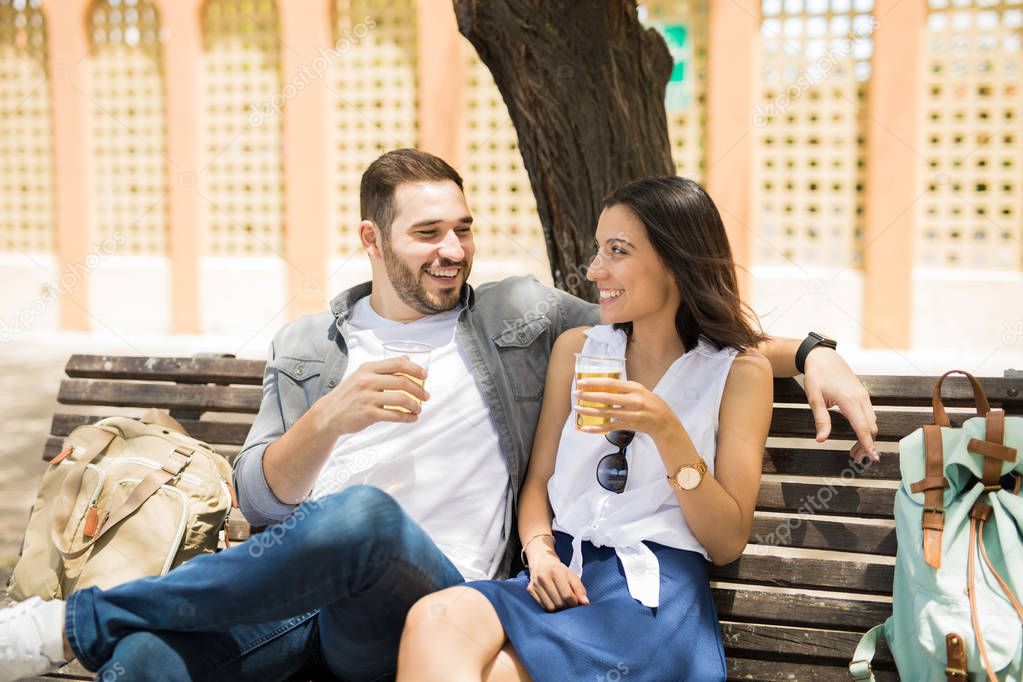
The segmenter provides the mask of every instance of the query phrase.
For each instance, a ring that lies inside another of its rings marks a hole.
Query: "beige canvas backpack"
[[[226,519],[235,504],[229,463],[207,445],[188,436],[176,421],[153,409],[142,418],[112,417],[76,428],[64,441],[64,449],[50,463],[32,510],[21,553],[8,585],[13,597],[20,600],[35,595],[47,600],[64,598],[83,587],[96,586],[105,589],[140,577],[161,575],[196,555],[218,551],[221,530],[227,543]]]

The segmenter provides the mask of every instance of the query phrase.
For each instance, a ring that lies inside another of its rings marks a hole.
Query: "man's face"
[[[459,303],[461,286],[468,280],[475,248],[471,226],[472,218],[463,194],[453,181],[400,184],[396,189],[393,198],[395,212],[388,236],[381,239],[381,251],[387,275],[397,295],[406,306],[422,314],[433,314],[450,310]]]

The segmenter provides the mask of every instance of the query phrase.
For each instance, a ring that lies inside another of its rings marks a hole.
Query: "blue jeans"
[[[88,588],[72,594],[66,602],[66,635],[80,662],[103,682],[143,680],[285,680],[295,674],[323,673],[345,680],[375,680],[392,678],[396,667],[398,645],[407,610],[423,595],[463,582],[461,574],[425,533],[386,492],[369,486],[357,486],[300,506],[286,520],[221,553],[198,556],[163,576],[140,579],[106,590]]]

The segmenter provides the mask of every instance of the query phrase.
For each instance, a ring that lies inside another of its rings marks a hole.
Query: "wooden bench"
[[[763,479],[750,546],[738,561],[712,570],[713,587],[722,627],[730,678],[749,680],[848,680],[847,664],[862,632],[889,616],[896,540],[892,509],[899,475],[898,440],[931,419],[930,398],[935,377],[905,376],[861,376],[877,411],[879,464],[855,468],[847,457],[854,434],[843,416],[833,412],[832,440],[822,446],[814,442],[814,423],[800,385],[793,379],[776,380],[774,417],[763,465]],[[68,408],[55,414],[43,457],[48,460],[61,449],[61,441],[74,427],[113,414],[137,415],[149,407],[169,409],[194,436],[215,446],[230,459],[238,452],[260,403],[264,361],[216,357],[175,358],[117,357],[77,355],[70,357],[57,401]],[[1004,407],[1009,414],[1023,414],[1023,377],[1007,371],[1007,378],[981,378],[993,407]],[[945,383],[945,405],[954,408],[973,404],[967,380],[952,376]],[[897,679],[890,653],[882,647],[874,661],[879,681]],[[74,663],[59,673],[65,679],[92,679]],[[949,409],[953,424],[960,424],[972,411]]]

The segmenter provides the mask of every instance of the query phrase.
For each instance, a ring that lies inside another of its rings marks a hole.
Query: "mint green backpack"
[[[874,680],[870,665],[878,636],[883,632],[903,680],[1021,680],[1023,652],[1023,609],[1016,595],[1023,594],[1023,498],[1020,494],[1023,465],[1016,453],[1023,448],[1023,417],[1006,417],[1002,409],[991,409],[981,384],[967,372],[953,370],[937,380],[932,397],[935,424],[924,426],[900,440],[901,482],[894,505],[898,546],[895,570],[893,613],[886,621],[867,632],[860,641],[849,667],[854,680]],[[942,380],[950,374],[964,374],[972,383],[978,416],[967,420],[960,429],[951,427],[941,399]]]

